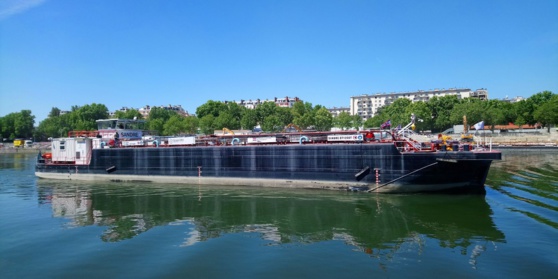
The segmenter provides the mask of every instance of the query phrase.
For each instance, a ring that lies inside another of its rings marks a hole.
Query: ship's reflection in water
[[[282,189],[236,188],[162,185],[109,184],[88,184],[84,183],[38,180],[39,203],[52,205],[53,216],[68,219],[68,227],[93,225],[106,227],[101,237],[102,241],[113,242],[128,240],[153,228],[177,225],[185,226],[185,238],[176,240],[177,246],[187,247],[232,233],[255,233],[269,245],[306,244],[329,241],[340,241],[352,246],[354,250],[361,251],[381,260],[389,260],[399,251],[403,250],[420,258],[426,245],[437,243],[437,247],[457,250],[474,266],[479,255],[487,249],[496,249],[497,243],[505,241],[504,234],[497,229],[491,218],[492,212],[483,196],[403,195],[381,195],[341,192],[296,190],[292,192]]]

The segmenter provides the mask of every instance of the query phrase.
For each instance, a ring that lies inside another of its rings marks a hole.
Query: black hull
[[[39,162],[36,167],[36,176],[50,178],[108,180],[140,180],[155,181],[160,177],[185,179],[184,182],[192,182],[195,178],[199,183],[239,184],[266,186],[266,180],[270,182],[267,186],[290,187],[344,189],[352,185],[363,187],[379,192],[407,192],[454,191],[484,193],[484,183],[492,160],[500,160],[502,155],[498,152],[422,152],[401,154],[392,143],[384,144],[321,144],[199,147],[93,149],[89,165],[48,164]]]

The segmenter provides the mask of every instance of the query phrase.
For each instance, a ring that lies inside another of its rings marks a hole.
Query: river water
[[[0,278],[360,278],[367,277],[385,278],[558,278],[558,152],[542,150],[504,151],[504,161],[494,163],[487,179],[487,196],[411,195],[384,195],[348,192],[175,185],[124,183],[96,183],[37,179],[34,175],[34,154],[0,154]]]

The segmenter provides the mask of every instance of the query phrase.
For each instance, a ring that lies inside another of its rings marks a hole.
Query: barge
[[[50,153],[39,153],[34,173],[41,178],[56,179],[108,181],[140,181],[144,182],[300,188],[343,190],[385,193],[447,192],[466,193],[485,193],[484,185],[492,160],[501,160],[501,153],[484,147],[437,140],[422,141],[412,130],[413,122],[399,130],[378,129],[358,131],[320,132],[304,132],[269,134],[260,133],[201,136],[161,137],[148,135],[142,128],[143,120],[106,119],[98,121],[98,131],[70,132],[69,137],[53,139]]]

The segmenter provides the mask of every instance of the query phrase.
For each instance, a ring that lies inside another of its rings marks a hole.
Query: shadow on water
[[[294,192],[282,189],[238,188],[213,186],[209,187],[144,184],[99,184],[95,185],[83,183],[38,180],[39,204],[51,204],[53,216],[69,219],[68,226],[106,226],[101,238],[104,242],[116,242],[130,239],[155,227],[187,223],[192,227],[187,239],[179,240],[182,246],[188,246],[232,233],[256,233],[270,245],[300,244],[334,240],[340,240],[357,250],[378,258],[388,258],[401,248],[421,253],[427,239],[433,239],[443,248],[454,248],[474,258],[478,252],[471,248],[472,244],[506,241],[504,234],[496,228],[492,220],[492,211],[483,196],[407,195],[372,195],[359,193],[299,190]]]
[[[558,229],[558,151],[546,150],[517,150],[515,151],[507,150],[503,152],[503,160],[499,162],[494,162],[486,182],[489,187],[502,194],[502,203],[506,205],[507,209],[511,211],[520,213],[539,222]]]

